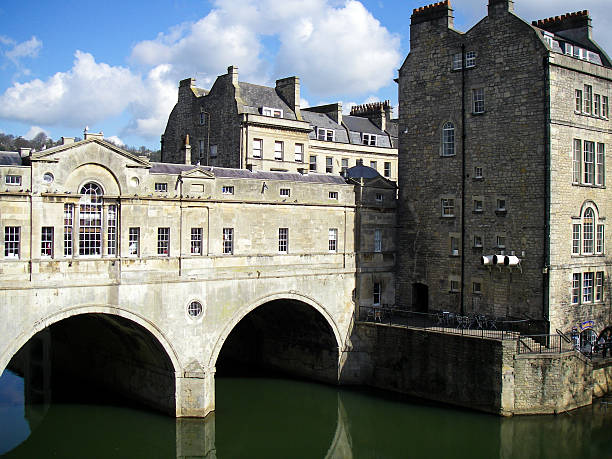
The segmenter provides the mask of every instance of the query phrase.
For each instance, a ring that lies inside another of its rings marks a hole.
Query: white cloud
[[[38,40],[34,35],[31,39],[14,45],[12,49],[5,52],[5,56],[7,57],[15,63],[20,59],[25,57],[36,58],[39,52],[42,47],[42,41]]]
[[[38,126],[31,126],[27,133],[23,136],[24,138],[29,140],[33,139],[36,135],[40,133],[44,133],[46,136],[50,136],[50,132]]]
[[[105,140],[109,141],[114,144],[120,147],[124,146],[126,144],[117,136],[109,136],[111,137],[106,137]]]

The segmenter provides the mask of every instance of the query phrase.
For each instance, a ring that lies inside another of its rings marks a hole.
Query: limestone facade
[[[399,73],[399,99],[400,109],[398,275],[397,303],[416,310],[433,309],[537,319],[553,334],[557,328],[565,332],[592,320],[598,330],[611,323],[609,279],[609,233],[604,222],[612,210],[612,201],[606,192],[606,171],[612,139],[608,108],[612,77],[611,60],[591,38],[591,22],[586,11],[528,24],[514,14],[512,0],[489,0],[488,15],[465,33],[453,29],[453,12],[447,0],[414,10],[411,19],[411,49]],[[513,256],[509,266],[482,264],[482,256]]]
[[[162,140],[162,162],[197,164],[255,170],[337,174],[360,163],[373,168],[389,180],[397,180],[397,122],[391,119],[391,107],[388,102],[369,104],[352,108],[351,115],[343,115],[341,103],[315,107],[300,107],[300,78],[293,77],[277,80],[275,88],[238,81],[238,68],[231,66],[226,75],[219,76],[209,91],[196,87],[194,78],[182,80],[179,85],[178,100],[170,115]]]

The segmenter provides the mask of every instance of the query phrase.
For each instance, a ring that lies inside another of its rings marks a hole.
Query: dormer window
[[[363,133],[362,136],[362,142],[364,145],[375,146],[377,141],[377,136],[373,134]]]
[[[335,139],[335,132],[333,129],[317,128],[316,127],[317,137],[318,140],[331,141],[333,142]]]
[[[283,116],[283,112],[281,109],[266,107],[262,107],[262,115],[272,117],[278,118],[282,118]]]
[[[553,47],[553,44],[555,41],[552,34],[548,32],[544,31],[546,32],[543,32],[544,39],[550,47]]]
[[[567,43],[565,43],[564,46],[564,53],[567,55],[572,56],[573,54],[573,47],[571,44]]]

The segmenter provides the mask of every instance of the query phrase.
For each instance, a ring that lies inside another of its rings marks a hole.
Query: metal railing
[[[479,314],[461,315],[444,311],[432,313],[423,313],[394,308],[384,305],[382,306],[360,306],[359,311],[359,321],[365,322],[404,326],[439,331],[456,334],[493,339],[508,339],[517,340],[520,334],[520,329],[524,327],[528,319],[511,320],[495,318]]]
[[[568,352],[577,350],[573,343],[564,336],[559,334],[551,335],[522,335],[518,337],[517,346],[517,354],[537,354],[560,353]]]

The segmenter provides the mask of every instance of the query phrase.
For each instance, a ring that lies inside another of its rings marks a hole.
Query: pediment
[[[214,173],[202,167],[196,167],[187,171],[181,172],[181,177],[185,179],[214,179],[215,177]]]

